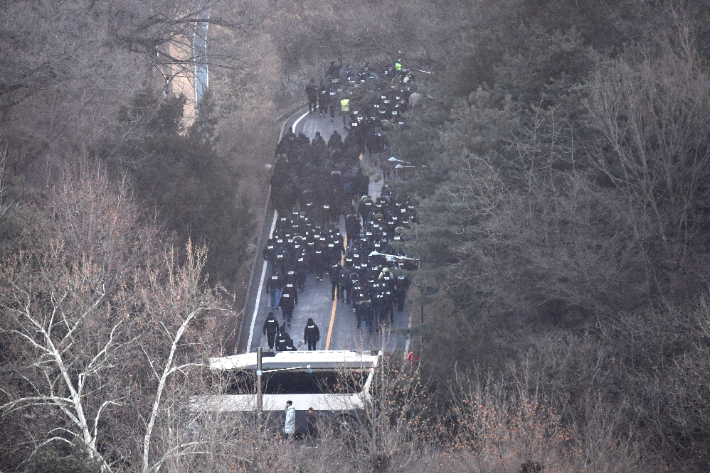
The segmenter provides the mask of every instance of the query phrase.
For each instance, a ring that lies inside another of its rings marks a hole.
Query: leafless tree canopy
[[[202,472],[269,471],[430,472],[647,471],[651,468],[693,472],[710,470],[707,272],[710,85],[710,14],[705,3],[682,0],[593,0],[369,1],[272,0],[0,0],[0,468],[4,471],[60,471],[63,464],[82,471]],[[281,120],[305,101],[303,86],[338,58],[352,67],[400,60],[413,71],[420,100],[403,125],[387,130],[391,154],[418,167],[413,179],[390,183],[416,202],[421,222],[404,231],[403,249],[422,258],[410,291],[411,346],[422,358],[420,364],[401,363],[401,354],[388,354],[372,391],[373,401],[343,433],[323,426],[320,437],[289,443],[250,417],[194,410],[187,401],[193,394],[214,394],[224,387],[202,368],[207,357],[221,353],[219,320],[234,316],[221,299],[239,307],[250,259],[257,254],[252,216],[262,209]],[[195,65],[210,68],[208,99],[195,104]],[[207,55],[193,48],[196,35],[208,40]]]
[[[13,446],[20,452],[28,452],[52,442],[71,443],[79,439],[108,471],[115,461],[142,462],[144,472],[158,467],[168,456],[181,450],[157,449],[153,438],[163,434],[162,429],[168,428],[176,390],[191,370],[202,363],[207,340],[196,329],[211,330],[210,312],[218,306],[202,279],[205,250],[188,247],[184,265],[178,267],[173,250],[161,250],[155,227],[143,219],[125,183],[112,184],[102,169],[79,159],[75,169],[68,169],[53,187],[42,226],[27,230],[20,253],[6,258],[2,265],[3,341],[8,350],[2,406],[4,415],[24,419],[27,431],[36,433]],[[142,436],[142,445],[135,445],[131,437]]]

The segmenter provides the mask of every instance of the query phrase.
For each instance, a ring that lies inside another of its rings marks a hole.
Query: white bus
[[[287,400],[292,401],[297,413],[297,433],[305,433],[307,428],[307,412],[310,407],[318,412],[321,420],[332,419],[342,428],[371,403],[371,389],[375,371],[380,363],[382,352],[335,350],[330,351],[306,351],[264,352],[262,359],[262,402],[261,411],[273,419],[278,419],[284,411]],[[252,352],[226,357],[210,359],[210,368],[219,378],[220,394],[192,397],[191,402],[192,409],[198,411],[247,413],[258,412],[257,377],[257,353]]]

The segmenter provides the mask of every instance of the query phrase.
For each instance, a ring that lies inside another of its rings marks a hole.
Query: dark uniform
[[[266,290],[270,295],[270,303],[272,308],[278,309],[283,283],[283,279],[281,275],[276,270],[271,276],[267,282]]]
[[[274,349],[275,338],[279,331],[279,325],[274,316],[272,311],[270,312],[263,326],[263,334],[267,335],[269,349]]]
[[[342,302],[349,302],[349,293],[352,286],[350,276],[352,271],[347,266],[340,271],[339,293],[339,297]]]
[[[345,225],[346,235],[348,242],[348,246],[352,246],[354,240],[359,237],[361,230],[361,226],[360,221],[357,215],[353,213],[348,213],[345,218]]]
[[[330,92],[329,87],[325,84],[321,84],[320,91],[319,89],[318,99],[319,113],[322,117],[323,114],[328,112],[328,110],[330,99]]]
[[[327,142],[328,147],[331,151],[335,149],[341,149],[342,151],[343,146],[343,142],[342,137],[337,131],[335,129],[329,138],[328,143]]]
[[[264,259],[273,267],[273,265],[275,258],[276,249],[274,243],[272,239],[268,239],[267,244],[263,252]]]
[[[330,265],[328,272],[331,285],[331,299],[334,300],[338,292],[340,280],[340,276],[342,268],[340,264],[338,263]]]
[[[293,346],[293,342],[290,336],[286,330],[284,325],[279,329],[279,333],[276,339],[276,351],[286,351],[288,346]]]
[[[304,329],[304,340],[308,345],[308,350],[316,350],[316,345],[320,338],[320,334],[318,326],[315,323],[312,318],[308,318],[307,323]]]
[[[295,298],[292,294],[288,292],[284,292],[281,296],[280,300],[280,304],[284,325],[288,324],[290,326],[291,321],[295,304]]]
[[[321,146],[325,148],[327,146],[319,131],[316,131],[314,138],[311,140],[311,144],[314,148],[315,147]]]
[[[326,264],[327,264],[324,246],[321,242],[317,242],[314,249],[312,261],[313,265],[314,273],[315,271],[317,281],[323,281],[323,274]]]
[[[374,330],[373,321],[374,323],[374,311],[370,299],[365,299],[360,301],[357,305],[356,310],[356,314],[358,321],[358,327],[362,326],[363,330],[371,334]]]
[[[374,206],[374,202],[370,196],[363,196],[360,201],[360,203],[358,207],[358,211],[362,217],[363,221],[367,222],[371,211]]]
[[[318,89],[313,79],[311,79],[311,82],[307,85],[305,89],[308,97],[309,113],[314,113],[317,109]]]
[[[286,283],[283,287],[282,291],[282,295],[287,293],[291,295],[293,298],[294,302],[294,306],[298,304],[298,292],[297,287],[295,282],[293,283]]]
[[[402,311],[404,307],[404,303],[406,298],[406,294],[409,287],[409,279],[403,275],[398,275],[394,282],[394,287],[393,294],[394,302],[397,306],[398,311]]]

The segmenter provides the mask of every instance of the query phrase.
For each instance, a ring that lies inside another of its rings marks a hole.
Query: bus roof
[[[304,411],[311,407],[317,411],[349,411],[357,409],[363,409],[370,398],[370,394],[366,391],[361,393],[343,394],[264,394],[262,400],[262,411],[283,411],[286,400],[291,400],[295,409]],[[195,411],[238,412],[256,411],[257,407],[257,394],[238,394],[236,395],[219,395],[197,396],[190,399],[190,407]]]
[[[376,367],[381,352],[340,350],[319,350],[317,351],[295,351],[270,353],[265,351],[262,358],[262,370],[272,370],[308,368],[315,369],[364,369]],[[257,360],[257,352],[251,352],[230,356],[210,359],[210,369],[217,370],[256,370]]]

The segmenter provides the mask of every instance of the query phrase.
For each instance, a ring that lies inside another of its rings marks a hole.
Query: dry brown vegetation
[[[709,17],[703,3],[679,0],[586,2],[514,0],[390,2],[222,0],[138,1],[0,1],[0,137],[3,171],[0,182],[0,340],[1,470],[6,471],[94,471],[270,471],[483,472],[708,470],[709,311],[707,304],[708,217]],[[400,50],[406,65],[438,72],[417,77],[425,98],[404,127],[391,134],[394,154],[423,167],[416,180],[399,186],[417,200],[422,224],[410,230],[408,252],[423,257],[412,291],[411,310],[424,314],[412,340],[423,357],[420,373],[391,360],[379,376],[375,400],[352,431],[336,437],[325,426],[319,439],[288,443],[243,419],[189,411],[184,399],[217,388],[195,364],[220,351],[221,339],[214,326],[226,298],[239,308],[255,242],[254,219],[263,208],[274,148],[283,115],[305,101],[303,85],[338,57],[351,64],[393,60]],[[213,99],[194,126],[182,118],[185,99],[171,95],[194,64],[189,47],[195,21],[209,7],[210,88]]]

